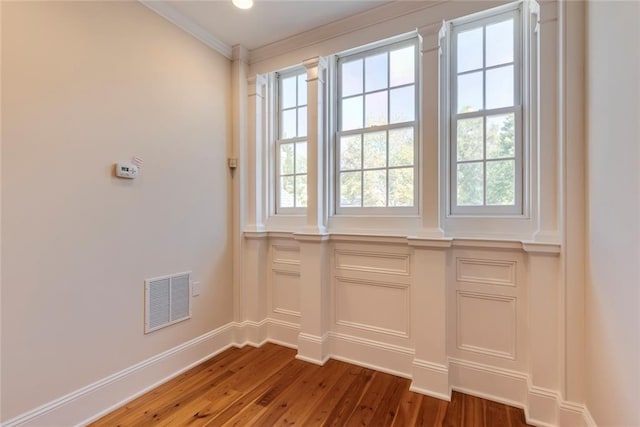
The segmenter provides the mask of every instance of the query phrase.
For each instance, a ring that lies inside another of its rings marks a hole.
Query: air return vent
[[[145,334],[167,326],[187,319],[191,317],[190,298],[190,272],[155,278],[145,280]]]

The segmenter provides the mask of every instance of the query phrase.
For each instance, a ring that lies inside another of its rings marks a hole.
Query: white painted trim
[[[586,427],[597,427],[597,424],[591,414],[586,404],[583,408],[582,413],[583,421]],[[561,410],[564,409],[561,405]]]
[[[398,376],[411,379],[411,374],[412,368],[411,364],[414,359],[414,351],[412,348],[404,347],[336,332],[328,332],[330,346],[329,357],[338,360]]]
[[[449,370],[447,366],[430,362],[425,360],[414,359],[412,363],[413,370],[412,373],[412,382],[409,390],[422,394],[437,398],[446,401],[450,401],[451,395],[449,388]]]
[[[298,34],[291,37],[251,50],[251,64],[257,63],[288,52],[294,49],[304,48],[384,23],[388,21],[445,3],[451,0],[443,0],[434,2],[391,2],[349,17],[337,20],[330,23]]]
[[[451,389],[524,409],[527,423],[541,427],[570,426],[597,427],[586,405],[564,401],[558,391],[531,386],[529,374],[450,357],[448,366],[416,359],[414,349],[334,332],[321,338],[299,333],[300,325],[266,317],[261,321],[231,322],[184,343],[5,422],[2,427],[11,427],[29,424],[50,425],[86,425],[231,347],[253,346],[258,347],[268,342],[296,349],[300,334],[306,340],[325,345],[329,343],[330,350],[322,361],[299,355],[295,358],[316,364],[324,364],[329,358],[413,380],[410,390],[449,401]],[[438,386],[450,381],[451,385],[446,391],[440,390]],[[532,398],[541,398],[542,405],[532,405]],[[514,392],[511,396],[504,396],[505,387]],[[474,387],[480,377],[482,387]],[[174,356],[180,356],[174,363],[170,359]],[[141,383],[141,374],[148,380]],[[247,336],[264,338],[250,340]]]
[[[199,25],[187,18],[175,9],[167,2],[148,0],[139,0],[139,2],[167,20],[180,28],[227,58],[232,60],[232,47],[215,37]]]
[[[456,326],[456,345],[457,349],[500,358],[508,359],[516,361],[516,355],[518,338],[517,333],[517,297],[505,295],[497,295],[459,290],[456,290],[456,309],[457,313]],[[462,343],[462,316],[463,310],[461,306],[461,297],[467,297],[467,298],[511,303],[511,315],[513,320],[510,334],[512,335],[510,340],[511,348],[507,351],[502,351],[470,345]]]
[[[298,333],[298,353],[295,357],[296,359],[322,366],[331,358],[330,354],[326,350],[328,342],[328,335],[318,336],[302,332]],[[313,357],[307,354],[314,354],[320,357]],[[306,353],[306,355],[300,353]]]
[[[462,248],[513,249],[519,249],[532,254],[538,254],[559,255],[562,249],[562,244],[553,242],[536,242],[522,239],[488,238],[471,238],[449,237],[436,238],[397,234],[355,233],[334,232],[328,231],[322,234],[309,234],[305,233],[276,231],[251,232],[245,231],[244,236],[248,239],[254,238],[258,239],[265,238],[283,238],[301,241],[322,241],[329,240],[333,242],[374,243],[386,243],[405,244],[412,247],[441,248],[446,249],[451,247]]]
[[[268,341],[267,336],[268,319],[263,319],[262,321],[258,322],[247,320],[240,322],[235,322],[232,324],[234,328],[234,345],[241,347],[248,345],[255,347],[259,347]]]
[[[119,407],[233,346],[233,324],[229,323],[113,374],[9,420],[2,424],[3,427],[12,427],[36,423],[40,425],[85,425]],[[145,375],[148,380],[144,383],[135,375]],[[179,359],[172,363],[171,358],[180,354]],[[149,371],[155,368],[159,371],[156,375]],[[168,370],[172,373],[168,375],[161,372]],[[129,388],[136,391],[132,393],[126,392]],[[109,406],[105,408],[103,402],[109,402]],[[164,368],[159,364],[170,364]],[[198,352],[198,347],[206,347]],[[185,365],[184,360],[190,361]]]

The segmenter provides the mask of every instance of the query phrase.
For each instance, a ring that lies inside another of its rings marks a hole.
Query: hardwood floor
[[[322,367],[294,359],[295,350],[271,344],[266,344],[259,348],[245,347],[241,349],[232,348],[164,384],[95,422],[91,426],[248,426],[320,425],[335,426],[438,426],[453,427],[492,426],[507,427],[526,426],[522,410],[460,393],[454,392],[450,403],[409,391],[410,380],[333,360]]]

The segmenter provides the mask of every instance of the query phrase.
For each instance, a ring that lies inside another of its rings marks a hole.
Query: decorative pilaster
[[[410,238],[408,244],[414,248],[414,267],[411,300],[411,329],[414,333],[415,341],[415,353],[412,370],[412,379],[411,390],[445,400],[450,400],[449,376],[447,362],[446,339],[446,282],[447,250],[451,245],[451,240],[443,239]]]
[[[300,309],[301,313],[300,332],[298,339],[298,353],[296,358],[320,365],[325,363],[329,354],[327,335],[328,327],[330,269],[329,260],[329,234],[300,234],[293,235],[300,245]]]
[[[550,244],[524,243],[523,248],[528,254],[529,292],[528,298],[529,304],[528,336],[529,362],[529,375],[530,381],[528,401],[529,405],[529,415],[531,419],[550,425],[557,425],[558,421],[557,395],[555,391],[560,388],[561,378],[560,353],[562,322],[564,308],[561,303],[560,278],[559,274],[560,266],[560,245]]]
[[[325,188],[327,178],[326,149],[326,125],[325,121],[326,97],[327,60],[323,57],[316,57],[304,61],[303,64],[307,71],[307,220],[305,232],[323,234],[326,230],[326,218],[327,214]]]
[[[437,24],[420,28],[419,33],[422,39],[420,57],[423,72],[419,75],[421,90],[422,116],[420,122],[420,130],[423,146],[421,162],[422,168],[421,180],[422,188],[421,210],[422,214],[422,226],[418,233],[421,236],[432,238],[444,237],[440,224],[440,212],[439,205],[443,202],[439,195],[440,172],[446,165],[440,164],[439,129],[439,78],[439,53],[440,43],[439,32],[441,25]]]
[[[268,157],[266,139],[266,119],[266,103],[267,79],[265,75],[256,75],[248,79],[248,104],[247,113],[249,118],[248,125],[246,160],[247,191],[248,197],[246,209],[246,222],[245,231],[264,231],[264,223],[266,219],[267,209],[268,190],[266,186],[269,181],[268,176]]]

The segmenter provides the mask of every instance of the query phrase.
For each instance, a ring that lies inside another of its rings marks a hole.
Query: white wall
[[[230,62],[137,2],[2,2],[2,422],[232,321],[230,176],[225,161],[229,140]],[[202,295],[193,300],[193,319],[147,335],[143,335],[143,279],[188,270],[202,283]],[[141,176],[132,182],[112,177],[112,164],[135,156],[145,159]]]
[[[640,233],[639,223],[640,201],[640,87],[638,81],[640,74],[640,2],[611,2],[589,1],[587,11],[588,102],[587,109],[588,149],[587,174],[588,189],[587,214],[587,274],[586,303],[587,406],[599,426],[640,426],[640,407],[637,400],[640,395]]]

